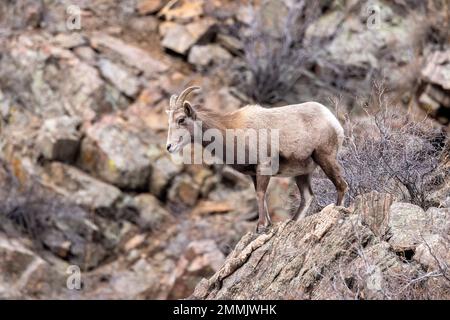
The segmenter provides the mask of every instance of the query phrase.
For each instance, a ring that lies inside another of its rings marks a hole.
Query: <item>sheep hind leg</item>
[[[318,152],[316,149],[313,154],[313,158],[315,162],[319,165],[330,180],[332,181],[336,188],[337,192],[337,198],[336,205],[341,206],[343,202],[345,194],[348,188],[347,182],[343,179],[342,169],[338,162],[336,158],[336,153],[330,154]]]
[[[300,200],[300,204],[296,212],[292,218],[292,220],[298,220],[304,218],[314,198],[314,194],[311,187],[311,177],[308,173],[308,175],[303,175],[295,177],[295,180],[300,192],[301,199]]]

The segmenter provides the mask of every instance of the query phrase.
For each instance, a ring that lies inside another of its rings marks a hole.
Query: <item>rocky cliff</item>
[[[358,244],[349,228],[358,227],[375,253],[388,256],[395,265],[416,272],[419,280],[423,272],[432,272],[423,279],[441,282],[438,269],[426,270],[428,266],[410,259],[405,263],[400,249],[391,249],[387,240],[359,222],[365,209],[330,208],[299,223],[284,223],[298,202],[298,194],[290,179],[273,180],[269,186],[268,207],[274,221],[280,223],[270,234],[254,239],[252,234],[242,237],[254,228],[256,205],[252,181],[227,167],[177,164],[165,151],[167,116],[165,112],[170,95],[189,85],[200,85],[203,91],[192,100],[217,111],[233,111],[248,103],[258,102],[267,107],[316,100],[330,106],[330,97],[341,97],[341,107],[336,110],[342,123],[348,114],[366,121],[360,105],[376,99],[370,94],[374,80],[384,78],[399,110],[406,107],[424,117],[423,109],[444,124],[448,123],[448,18],[447,1],[319,1],[315,2],[278,0],[249,1],[241,0],[127,0],[119,1],[97,0],[18,0],[0,2],[0,227],[0,298],[106,298],[175,299],[189,297],[200,280],[219,272],[224,289],[216,290],[202,282],[195,293],[195,297],[241,297],[246,292],[225,293],[225,289],[235,274],[250,272],[246,262],[260,256],[262,265],[252,271],[260,275],[262,287],[250,290],[255,296],[268,297],[269,275],[300,272],[305,261],[305,277],[285,274],[278,281],[296,280],[306,288],[288,293],[286,297],[312,297],[316,281],[326,287],[325,280],[311,266],[329,264],[334,271],[322,267],[321,273],[337,271],[338,260],[356,264],[365,247],[355,253],[350,249]],[[425,202],[440,212],[450,204],[449,166],[440,165],[444,170],[427,181]],[[399,157],[401,173],[411,159],[419,159],[424,167],[424,155],[436,158],[442,152],[445,134],[419,139],[418,130],[408,129],[408,141],[424,141],[428,149],[413,158]],[[334,199],[333,188],[318,171],[314,185],[318,200],[312,213],[320,210]],[[360,177],[368,155],[363,147],[358,158],[348,152],[344,158],[358,163],[345,174]],[[283,262],[272,268],[265,262],[275,241],[281,247],[276,254]],[[66,281],[79,270],[82,285],[72,290]],[[391,193],[401,201],[410,201],[403,185]],[[365,280],[349,275],[349,287],[362,288]],[[305,248],[325,253],[330,250],[330,255],[305,257]],[[316,241],[313,229],[316,224],[327,229]],[[275,288],[278,275],[274,281],[273,297],[280,298],[284,288]],[[430,243],[442,243],[436,230]],[[364,185],[351,196],[372,190]],[[356,297],[359,289],[352,290],[344,297]],[[370,132],[360,140],[375,141]],[[408,208],[421,216],[431,213]],[[375,17],[374,26],[368,26],[368,17]],[[433,122],[434,133],[443,129]],[[381,297],[366,291],[365,297]],[[340,232],[337,221],[345,226]]]
[[[425,211],[418,207],[407,203],[394,202],[390,195],[371,193],[359,197],[355,205],[349,209],[331,205],[299,222],[288,221],[279,223],[268,234],[258,235],[249,232],[243,237],[218,271],[210,279],[204,279],[199,283],[190,299],[450,299],[449,265],[450,261],[450,243],[448,238],[450,225],[450,210],[431,208]]]

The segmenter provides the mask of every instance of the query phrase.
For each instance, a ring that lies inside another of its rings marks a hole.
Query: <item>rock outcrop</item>
[[[419,103],[425,110],[438,119],[442,124],[450,124],[450,50],[445,51],[438,51],[434,52],[427,58],[426,63],[421,72],[421,87],[418,93],[419,97]]]
[[[297,204],[295,183],[289,179],[271,180],[266,204],[277,226],[271,234],[259,237],[246,233],[253,229],[257,213],[254,189],[250,179],[228,167],[178,164],[166,153],[167,119],[166,109],[170,95],[189,85],[200,85],[203,91],[191,101],[218,111],[233,111],[254,101],[249,89],[262,90],[285,81],[300,80],[282,98],[289,102],[316,100],[330,106],[328,97],[343,94],[349,110],[356,110],[359,105],[353,97],[369,93],[372,77],[387,70],[388,85],[405,79],[404,74],[412,64],[409,49],[416,49],[426,62],[421,69],[421,100],[436,110],[448,110],[448,49],[445,42],[439,49],[429,38],[419,38],[425,49],[410,48],[416,37],[416,18],[426,14],[414,7],[406,12],[400,2],[372,1],[382,11],[380,30],[367,29],[367,9],[358,1],[318,1],[319,16],[306,25],[299,24],[301,36],[289,45],[288,51],[302,49],[292,62],[296,66],[299,59],[307,63],[290,75],[285,51],[271,51],[274,41],[260,42],[266,33],[273,41],[286,40],[286,24],[298,14],[302,1],[280,0],[256,1],[251,8],[246,0],[165,0],[79,1],[33,0],[0,1],[0,224],[0,298],[185,298],[190,295],[201,278],[208,278],[217,272],[223,285],[221,290],[197,288],[196,297],[290,297],[354,297],[364,284],[376,288],[380,279],[391,279],[385,270],[409,270],[432,273],[424,280],[441,282],[439,274],[448,256],[448,237],[430,224],[429,216],[446,227],[444,209],[450,205],[450,178],[448,173],[439,176],[427,199],[436,208],[425,211],[409,204],[397,203],[393,196],[374,194],[357,199],[350,210],[330,208],[297,224],[283,223]],[[342,261],[348,288],[344,296],[329,291],[330,275]],[[67,269],[71,264],[80,268],[83,287],[79,290],[66,289]],[[353,251],[358,242],[351,229],[356,227],[368,241],[366,247]],[[360,298],[380,298],[380,292],[361,290]],[[79,13],[80,27],[73,29],[69,17]],[[367,270],[361,252],[374,261],[374,269]],[[249,283],[250,272],[261,278],[261,283]],[[287,280],[286,288],[304,288],[289,291],[276,286]],[[237,275],[242,276],[242,284],[232,283]],[[268,257],[278,265],[269,269]],[[289,75],[273,80],[271,74]],[[252,290],[238,292],[245,285]]]
[[[258,235],[251,233],[246,234],[227,258],[223,266],[210,279],[204,279],[199,283],[190,299],[356,299],[415,298],[450,298],[450,286],[448,268],[450,261],[448,256],[450,223],[450,210],[433,208],[425,211],[414,205],[396,202],[384,210],[375,210],[367,212],[372,216],[369,224],[366,212],[364,216],[358,207],[352,211],[344,208],[331,205],[299,222],[288,221],[279,223],[267,234]],[[389,196],[376,194],[380,204],[385,204]],[[361,197],[374,199],[374,193]],[[381,225],[386,221],[384,229],[373,221],[379,221]],[[416,288],[422,287],[422,292]]]

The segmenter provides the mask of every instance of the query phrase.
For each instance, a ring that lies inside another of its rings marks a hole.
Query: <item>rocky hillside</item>
[[[210,279],[204,279],[199,283],[190,299],[450,299],[449,265],[450,261],[450,244],[448,236],[450,229],[450,210],[431,208],[425,211],[419,207],[406,203],[394,202],[391,195],[375,193],[361,195],[350,209],[331,205],[299,222],[288,221],[280,223],[268,234],[258,235],[247,233],[236,246],[223,265]]]
[[[243,261],[272,252],[267,248],[277,241],[286,245],[278,253],[282,262],[301,255],[302,247],[317,250],[331,250],[331,273],[343,261],[361,264],[358,255],[347,249],[356,244],[348,230],[324,232],[323,240],[306,240],[321,218],[333,231],[337,215],[347,227],[358,220],[363,209],[328,208],[298,224],[284,223],[297,203],[297,194],[290,179],[273,180],[269,187],[268,208],[278,226],[270,234],[258,237],[247,249],[253,234],[256,205],[251,180],[226,167],[176,164],[165,151],[167,116],[165,112],[170,95],[189,85],[201,85],[202,91],[193,101],[219,111],[233,111],[248,103],[258,102],[268,107],[317,99],[331,107],[330,98],[341,97],[337,116],[344,122],[348,114],[359,119],[363,113],[360,106],[375,100],[371,94],[374,80],[382,79],[398,108],[412,110],[423,118],[424,110],[437,120],[432,126],[437,134],[423,139],[431,149],[419,154],[438,159],[437,153],[444,159],[445,129],[437,123],[448,124],[450,107],[448,9],[446,1],[373,1],[369,3],[328,0],[306,5],[306,1],[264,0],[251,2],[243,0],[126,0],[120,1],[98,0],[19,0],[0,2],[0,256],[0,298],[112,298],[175,299],[188,297],[201,279],[223,271],[234,256],[240,263],[225,273],[249,272]],[[439,167],[427,183],[426,207],[439,207],[425,212],[407,207],[420,217],[436,212],[447,222],[448,216],[444,208],[450,205],[450,174],[445,161],[431,161]],[[420,278],[423,272],[445,273],[415,258],[419,248],[406,248],[407,264],[398,254],[402,250],[388,247],[390,241],[362,226],[373,251],[392,257],[392,262]],[[301,290],[291,298],[327,296],[315,286],[329,278],[316,275],[309,266],[307,272],[319,282],[288,274],[278,281],[293,279],[313,287]],[[265,287],[276,269],[300,273],[301,260],[272,269],[264,279],[262,259],[261,287],[250,291],[261,297],[275,297]],[[329,202],[331,186],[323,184],[319,173],[314,187],[319,198],[314,208],[319,212]],[[212,291],[203,281],[196,291],[194,297],[241,297],[245,292]],[[78,269],[81,273],[81,288],[72,290],[67,281]],[[391,193],[400,201],[411,201],[402,185]],[[446,236],[432,229],[430,243],[438,247]],[[362,288],[364,281],[349,274],[354,288]],[[345,295],[339,297],[356,297],[359,289],[353,289]],[[319,256],[318,261],[308,260],[308,266],[326,263]],[[287,236],[296,238],[295,244],[282,240]],[[338,242],[328,248],[325,239]],[[410,164],[402,157],[401,169]],[[367,291],[365,297],[382,297]],[[444,275],[424,277],[427,281]],[[418,137],[417,130],[409,137]]]

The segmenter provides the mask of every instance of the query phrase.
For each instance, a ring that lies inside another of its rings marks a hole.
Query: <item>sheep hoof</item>
[[[257,225],[256,229],[256,233],[258,234],[262,234],[267,233],[270,229],[271,226],[269,225],[266,226],[262,225]]]

